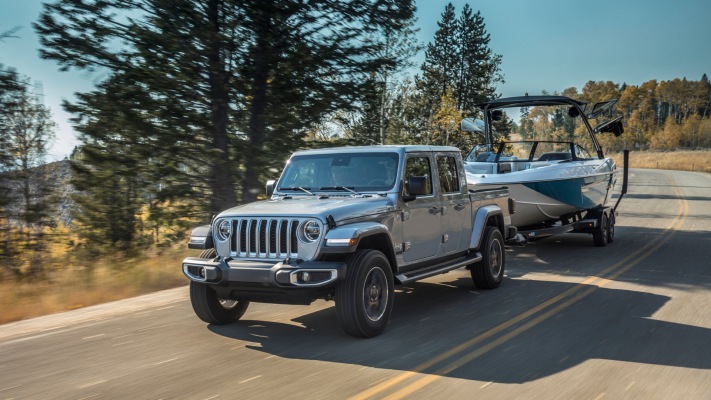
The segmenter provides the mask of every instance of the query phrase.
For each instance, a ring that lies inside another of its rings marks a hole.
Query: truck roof
[[[322,154],[341,153],[345,152],[352,153],[364,153],[387,152],[407,153],[408,152],[461,152],[458,148],[450,146],[438,146],[416,145],[373,145],[371,146],[353,146],[337,147],[316,149],[302,150],[297,151],[292,155],[311,154]]]

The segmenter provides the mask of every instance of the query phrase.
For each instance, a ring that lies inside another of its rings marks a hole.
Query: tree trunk
[[[209,79],[211,108],[212,136],[212,147],[218,151],[219,157],[212,164],[210,184],[212,190],[211,211],[214,214],[236,205],[235,191],[233,179],[233,166],[230,158],[228,130],[229,95],[226,85],[228,79],[226,74],[224,61],[221,55],[222,44],[220,38],[220,16],[219,11],[221,0],[208,0],[206,13],[209,21],[210,35],[208,39],[209,51],[208,57],[209,63]]]
[[[385,106],[386,98],[387,82],[388,76],[387,69],[384,73],[383,87],[380,101],[379,130],[380,144],[383,145],[385,144]]]
[[[245,171],[242,186],[243,190],[241,198],[243,203],[249,203],[257,200],[257,196],[263,191],[260,180],[260,173],[264,169],[263,152],[263,147],[266,137],[266,119],[268,110],[267,87],[271,54],[271,46],[272,22],[269,16],[270,2],[265,2],[264,7],[259,11],[263,14],[255,19],[259,22],[256,27],[256,47],[254,53],[254,66],[252,80],[252,101],[249,111],[249,125],[248,129],[249,147],[246,152]]]

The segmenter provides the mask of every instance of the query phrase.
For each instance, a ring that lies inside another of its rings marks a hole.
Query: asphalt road
[[[96,307],[0,326],[0,399],[264,399],[287,398],[316,399],[365,398],[466,399],[711,399],[711,174],[632,169],[628,196],[620,204],[615,241],[604,248],[593,247],[590,235],[567,234],[507,250],[507,278],[498,290],[474,291],[467,270],[459,270],[407,286],[397,291],[392,321],[383,336],[365,340],[349,337],[340,330],[332,303],[319,301],[309,306],[252,304],[241,322],[227,326],[208,326],[196,318],[190,307],[185,287]]]

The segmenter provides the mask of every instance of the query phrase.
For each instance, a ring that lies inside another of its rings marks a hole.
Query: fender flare
[[[488,221],[492,218],[497,218],[495,226],[502,231],[503,227],[503,211],[496,205],[488,205],[480,208],[477,211],[474,215],[472,235],[469,247],[471,249],[478,249],[485,229],[488,224]]]
[[[188,248],[193,249],[209,249],[214,247],[212,236],[212,225],[203,225],[195,228],[191,231],[190,238],[188,244]]]
[[[386,226],[380,223],[370,222],[360,222],[358,223],[348,224],[337,227],[328,231],[325,236],[322,248],[322,253],[350,253],[356,250],[361,239],[370,236],[378,234],[385,234],[390,240],[389,246],[392,248],[392,238],[390,232]]]

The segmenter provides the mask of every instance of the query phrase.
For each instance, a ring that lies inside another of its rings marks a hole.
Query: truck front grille
[[[235,256],[243,258],[283,259],[289,257],[296,257],[298,252],[297,228],[300,222],[298,219],[272,219],[257,218],[253,219],[232,219],[232,233],[230,247],[231,253]]]

